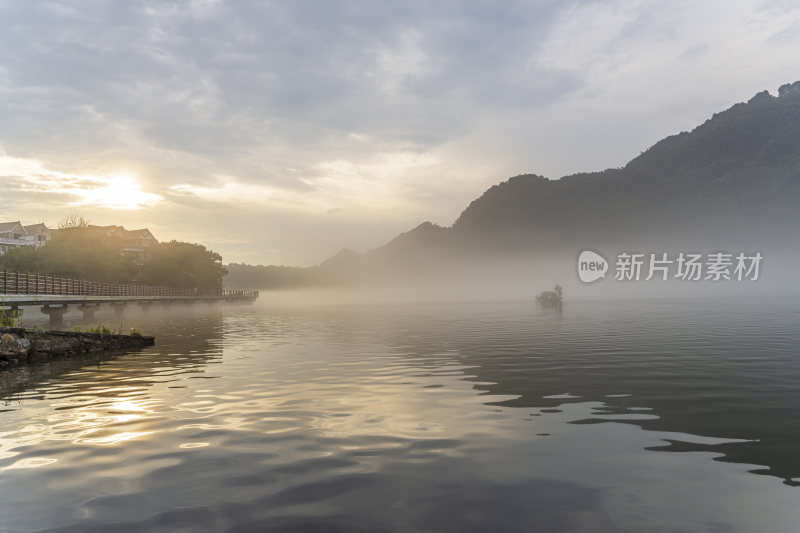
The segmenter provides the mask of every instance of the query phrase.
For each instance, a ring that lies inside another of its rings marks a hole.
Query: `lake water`
[[[800,305],[789,299],[569,302],[560,314],[525,302],[283,307],[262,302],[254,306],[207,308],[158,316],[133,316],[127,320],[157,339],[157,346],[129,355],[76,359],[0,374],[0,532],[347,531],[603,532],[607,531],[800,532]]]

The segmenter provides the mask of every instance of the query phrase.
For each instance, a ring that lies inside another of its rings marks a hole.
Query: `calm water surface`
[[[140,330],[157,336],[156,347],[128,355],[64,361],[0,375],[0,532],[255,531],[500,531],[585,532],[608,531],[797,532],[800,522],[800,306],[790,299],[569,303],[561,314],[536,309],[534,303],[513,303],[281,307],[264,304],[128,319]]]

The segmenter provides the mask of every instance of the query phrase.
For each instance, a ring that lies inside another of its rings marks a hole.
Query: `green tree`
[[[27,272],[36,272],[45,270],[45,262],[39,250],[33,246],[22,246],[7,250],[3,255],[0,255],[0,270]]]
[[[0,257],[0,267],[10,271],[31,272],[38,272],[56,276],[89,279],[95,281],[122,283],[130,281],[138,270],[130,258],[121,255],[124,244],[120,238],[103,235],[84,227],[77,226],[55,231],[52,240],[42,247],[24,246],[9,250]]]
[[[106,282],[128,282],[135,276],[137,268],[131,259],[122,255],[124,243],[120,237],[108,236],[84,227],[71,227],[54,232],[53,239],[45,246],[39,249],[44,265],[44,270],[49,274],[66,277],[75,277]]]
[[[210,290],[220,289],[222,285],[222,278],[228,271],[222,264],[222,257],[217,253],[207,249],[203,245],[174,241],[155,245],[151,250],[151,260],[144,266],[142,280],[151,285],[157,285],[180,288],[194,288]]]

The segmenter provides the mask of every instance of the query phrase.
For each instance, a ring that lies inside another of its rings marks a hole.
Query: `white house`
[[[36,224],[23,226],[27,236],[34,246],[39,247],[43,246],[52,239],[52,231],[43,223]]]
[[[41,223],[27,226],[23,226],[18,220],[14,222],[0,222],[0,255],[12,248],[23,246],[33,246],[38,247],[42,246],[52,238],[52,232],[45,224]]]
[[[124,255],[132,257],[134,261],[140,268],[151,259],[150,250],[154,245],[158,244],[158,241],[147,228],[136,230],[126,230],[124,235],[125,247],[123,250]]]
[[[26,238],[27,234],[22,224],[18,221],[14,222],[0,222],[0,254],[4,253],[9,249],[31,244]]]

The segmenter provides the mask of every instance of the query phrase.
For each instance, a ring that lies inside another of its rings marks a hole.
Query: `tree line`
[[[0,270],[45,273],[52,276],[78,278],[111,283],[141,283],[150,285],[180,288],[219,289],[222,285],[222,278],[228,272],[223,265],[221,256],[202,245],[176,241],[158,243],[148,249],[149,259],[141,266],[136,264],[133,257],[123,254],[124,240],[118,236],[97,234],[85,226],[77,225],[54,231],[52,240],[42,247],[24,246],[11,249],[0,255]]]

